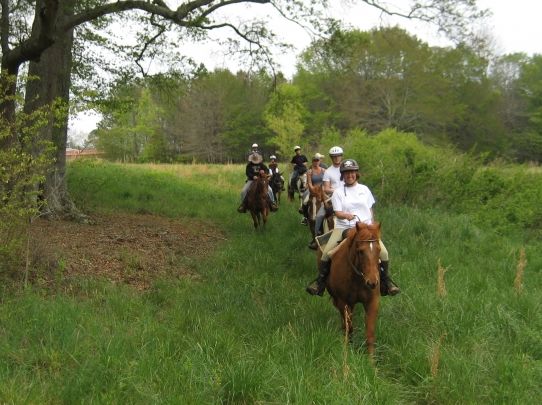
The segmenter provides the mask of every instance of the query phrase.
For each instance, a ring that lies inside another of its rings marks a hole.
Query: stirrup
[[[310,285],[306,287],[306,292],[310,294],[310,295],[314,295],[323,296],[325,289],[325,285],[321,287],[320,286],[317,281],[318,280],[314,280]]]

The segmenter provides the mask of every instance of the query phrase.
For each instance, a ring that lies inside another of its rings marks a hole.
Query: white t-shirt
[[[340,187],[343,183],[340,178],[341,177],[340,168],[332,165],[324,171],[323,182],[330,182],[330,187],[334,190]]]
[[[340,211],[350,213],[358,217],[350,221],[343,219],[336,218],[335,223],[335,228],[346,229],[355,226],[356,222],[360,221],[368,224],[372,224],[372,218],[371,207],[375,204],[375,200],[371,192],[367,186],[359,183],[350,187],[342,186],[336,189],[332,197],[332,203],[334,211]]]

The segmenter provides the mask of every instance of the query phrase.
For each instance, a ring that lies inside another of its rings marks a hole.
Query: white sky
[[[530,55],[542,53],[542,0],[478,0],[479,7],[491,9],[493,15],[488,18],[484,30],[493,37],[496,53],[503,54],[524,52]],[[426,42],[436,45],[442,44],[445,40],[437,35],[434,29],[425,26],[410,24],[402,20],[391,20],[386,17],[382,17],[377,10],[366,5],[362,5],[353,9],[347,9],[341,6],[332,11],[333,16],[342,19],[350,25],[363,30],[368,30],[379,25],[391,25],[398,24],[403,26],[410,32]],[[295,43],[296,49],[277,58],[281,66],[281,70],[289,77],[295,72],[296,55],[309,45],[311,39],[308,34],[292,23],[283,23],[276,21],[270,21],[271,28],[282,34],[282,38]],[[213,50],[212,43],[185,48],[186,53],[197,60],[201,60],[210,69],[225,67],[234,71],[238,68],[231,59],[223,56],[218,49]],[[82,113],[70,121],[70,135],[77,139],[84,139],[87,134],[94,129],[101,116],[90,113]]]

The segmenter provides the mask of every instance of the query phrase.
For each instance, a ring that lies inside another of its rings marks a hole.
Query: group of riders
[[[321,247],[322,255],[318,265],[318,277],[305,289],[309,294],[322,296],[325,290],[326,282],[331,266],[329,253],[342,241],[345,230],[355,227],[357,222],[372,224],[375,220],[373,209],[375,202],[373,194],[366,185],[359,183],[360,176],[358,163],[353,159],[343,159],[343,148],[334,145],[328,152],[332,163],[328,168],[322,161],[323,155],[316,153],[312,159],[312,163],[309,167],[307,157],[301,153],[301,147],[295,145],[294,150],[295,154],[291,160],[293,168],[288,187],[295,189],[299,178],[306,173],[307,177],[307,186],[303,193],[300,211],[304,216],[302,223],[306,225],[308,216],[308,203],[310,190],[317,186],[321,186],[327,198],[331,200],[332,209],[335,218],[334,225],[326,244]],[[263,162],[263,156],[257,144],[253,144],[249,154],[246,169],[247,180],[241,192],[241,204],[237,210],[242,213],[247,211],[246,196],[251,183],[263,174],[269,176],[280,175],[275,155],[270,156],[270,163],[268,168]],[[388,251],[380,239],[380,289],[382,295],[397,295],[401,290],[392,280],[389,273],[389,258]],[[327,214],[323,203],[315,215],[315,231],[318,236],[323,232],[323,224]],[[277,211],[278,207],[272,189],[268,186],[268,201],[271,212]],[[317,250],[317,242],[313,239],[309,247]]]

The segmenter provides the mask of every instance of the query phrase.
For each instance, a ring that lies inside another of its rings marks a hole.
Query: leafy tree
[[[523,125],[520,131],[516,132],[514,140],[513,149],[515,153],[515,157],[520,161],[542,161],[542,55],[535,55],[531,58],[523,61],[515,86],[516,93],[524,107],[523,111]]]
[[[299,88],[294,85],[285,83],[278,87],[277,91],[272,96],[266,109],[265,118],[267,125],[275,134],[271,141],[283,156],[290,154],[294,145],[304,143],[302,137],[304,126],[303,120],[306,113],[301,100],[301,94]]]
[[[453,48],[432,48],[398,27],[363,32],[357,31],[337,31],[328,39],[316,41],[302,56],[299,73],[293,81],[303,89],[304,102],[320,127],[335,127],[344,133],[350,129],[361,128],[374,133],[390,128],[417,133],[423,139],[430,142],[445,143],[450,142],[464,149],[476,147],[483,149],[500,150],[504,148],[504,128],[496,117],[500,103],[500,98],[487,74],[488,61],[463,44]]]
[[[107,148],[109,158],[119,159],[119,153],[132,159],[160,161],[187,160],[196,159],[209,162],[240,161],[244,159],[246,150],[254,141],[264,146],[271,134],[264,124],[262,118],[264,108],[272,89],[272,80],[266,73],[250,74],[239,72],[235,75],[227,70],[218,70],[214,72],[202,71],[198,76],[191,79],[179,77],[148,78],[136,85],[130,87],[121,85],[108,102],[102,103],[101,110],[106,118],[98,134],[101,148]],[[126,143],[120,139],[137,134],[132,130],[135,126],[149,129],[144,137],[140,137],[139,148],[135,153],[129,154],[124,150]]]

